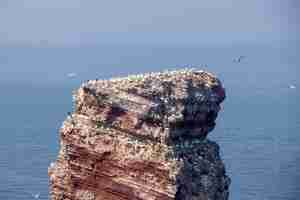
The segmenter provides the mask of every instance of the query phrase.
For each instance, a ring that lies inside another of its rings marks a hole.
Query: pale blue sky
[[[180,0],[131,0],[123,1],[111,0],[107,1],[101,0],[0,0],[0,44],[39,44],[62,45],[75,45],[82,44],[135,42],[139,43],[148,42],[176,42],[180,43],[191,42],[206,42],[211,43],[215,42],[281,40],[296,38],[299,31],[299,17],[297,13],[300,5],[297,0],[193,0],[186,1]]]

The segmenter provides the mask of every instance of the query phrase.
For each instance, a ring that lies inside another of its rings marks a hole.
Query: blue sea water
[[[76,89],[82,81],[89,79],[106,78],[113,76],[121,76],[133,73],[156,71],[168,68],[173,69],[186,64],[201,65],[200,69],[205,69],[218,75],[224,84],[227,93],[227,97],[217,120],[217,125],[214,131],[210,133],[209,138],[218,142],[221,148],[221,154],[226,166],[227,172],[231,178],[230,195],[230,200],[283,200],[294,200],[300,197],[300,87],[299,75],[300,58],[296,51],[300,52],[300,45],[296,43],[281,43],[273,44],[254,44],[218,46],[184,45],[115,45],[63,48],[9,47],[0,47],[0,131],[1,135],[0,144],[0,200],[23,200],[34,199],[33,194],[40,194],[40,199],[49,199],[47,167],[56,159],[59,147],[59,139],[58,130],[66,116],[67,112],[72,110],[72,90]],[[247,56],[241,63],[234,63],[233,59],[241,55]],[[72,72],[76,73],[78,77],[68,78],[67,74]]]

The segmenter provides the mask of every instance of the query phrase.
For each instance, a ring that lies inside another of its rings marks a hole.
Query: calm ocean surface
[[[89,79],[104,78],[142,72],[157,71],[167,68],[173,69],[180,65],[189,64],[204,65],[200,68],[217,74],[224,84],[227,92],[227,96],[217,121],[217,126],[214,131],[210,133],[209,138],[218,142],[221,148],[221,153],[232,181],[230,188],[230,200],[295,200],[300,198],[300,82],[299,77],[300,57],[300,44],[279,43],[270,45],[198,46],[166,46],[116,46],[89,47],[73,48],[52,48],[0,47],[0,131],[1,135],[0,146],[0,200],[23,200],[34,199],[33,194],[40,194],[40,199],[48,199],[48,180],[47,169],[50,163],[56,159],[59,147],[58,130],[66,116],[67,112],[72,110],[72,90],[78,87],[82,81]],[[233,63],[232,60],[241,55],[247,56],[241,63]],[[78,76],[72,79],[66,76],[73,71]]]

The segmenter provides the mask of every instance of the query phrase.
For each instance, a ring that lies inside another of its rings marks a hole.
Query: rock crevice
[[[213,75],[204,71],[188,70],[180,70],[161,73],[155,73],[104,80],[87,81],[74,94],[74,112],[67,117],[60,131],[60,149],[57,160],[49,166],[50,188],[51,200],[69,199],[74,200],[183,200],[227,200],[230,181],[226,174],[224,165],[220,157],[218,144],[207,139],[207,134],[213,130],[220,107],[220,103],[225,99],[225,92],[220,81]]]

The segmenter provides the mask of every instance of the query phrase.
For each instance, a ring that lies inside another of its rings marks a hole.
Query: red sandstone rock
[[[60,131],[60,138],[61,148],[57,160],[49,168],[51,200],[67,199],[72,200],[194,200],[223,200],[228,199],[228,188],[230,180],[225,174],[225,168],[219,156],[219,148],[217,144],[206,139],[206,135],[214,128],[217,115],[220,108],[220,103],[225,99],[225,92],[219,80],[211,74],[200,71],[185,70],[179,71],[135,76],[104,81],[90,81],[84,84],[74,95],[75,110],[65,121]]]

